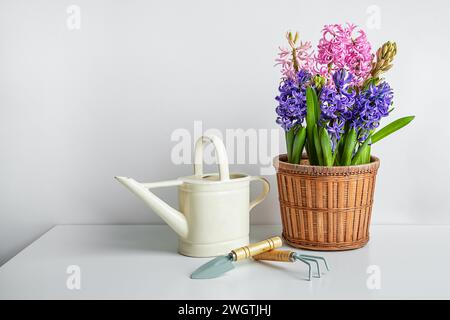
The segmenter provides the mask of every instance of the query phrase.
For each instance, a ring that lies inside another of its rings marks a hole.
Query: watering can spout
[[[175,180],[152,183],[140,183],[133,179],[132,178],[116,176],[115,179],[121,183],[142,200],[156,213],[182,238],[186,238],[188,234],[188,224],[184,214],[173,208],[148,190],[151,188],[181,185],[183,182],[180,180]]]

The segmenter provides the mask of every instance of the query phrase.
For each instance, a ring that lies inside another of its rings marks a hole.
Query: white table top
[[[314,277],[311,282],[306,281],[307,267],[301,263],[260,262],[250,261],[239,262],[235,269],[219,278],[207,280],[193,280],[189,278],[190,273],[209,259],[185,257],[177,254],[177,237],[167,226],[134,225],[128,226],[94,225],[72,226],[56,226],[0,268],[0,299],[350,299],[450,299],[450,226],[373,226],[371,230],[371,240],[365,248],[353,251],[320,253],[328,259],[331,269],[319,279]],[[251,226],[251,237],[254,242],[280,233],[280,226]],[[66,282],[69,276],[66,272],[69,265],[78,265],[81,271],[81,289],[67,289]],[[367,287],[368,279],[375,280],[366,270],[372,265],[378,266],[381,289]]]

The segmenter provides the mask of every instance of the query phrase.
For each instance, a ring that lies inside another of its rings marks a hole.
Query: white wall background
[[[202,120],[204,129],[266,129],[277,128],[274,122],[274,99],[279,79],[278,69],[273,67],[278,45],[283,44],[285,30],[299,30],[303,38],[316,44],[325,23],[352,21],[366,28],[370,42],[376,47],[388,40],[397,40],[399,50],[394,69],[386,76],[396,92],[396,117],[412,114],[417,116],[414,124],[373,147],[382,162],[378,177],[373,223],[449,224],[450,193],[448,189],[449,173],[446,169],[450,155],[448,126],[450,114],[448,85],[450,38],[450,1],[398,1],[376,0],[332,1],[206,1],[110,1],[102,0],[42,1],[1,0],[0,8],[0,265],[55,224],[116,224],[161,223],[160,219],[113,179],[113,175],[129,175],[140,180],[155,181],[191,174],[191,166],[171,163],[170,152],[175,143],[170,140],[171,133],[178,128],[193,130],[194,120]],[[252,222],[256,224],[280,223],[274,175],[269,177],[273,187],[269,198],[253,212]],[[81,8],[81,30],[68,30],[66,8],[74,3]],[[381,11],[381,29],[367,29],[367,7],[377,5]],[[259,174],[259,165],[234,165],[231,170]],[[160,190],[159,194],[175,205],[175,190]]]

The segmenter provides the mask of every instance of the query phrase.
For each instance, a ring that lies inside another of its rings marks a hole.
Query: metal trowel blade
[[[201,266],[192,273],[191,276],[192,279],[209,279],[218,277],[228,271],[234,269],[233,258],[229,255],[224,256],[220,256],[215,258]]]

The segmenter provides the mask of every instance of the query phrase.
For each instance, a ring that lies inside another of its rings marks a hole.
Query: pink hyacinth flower
[[[315,57],[315,71],[326,78],[330,81],[332,72],[341,69],[345,69],[354,75],[354,85],[364,81],[370,73],[373,56],[371,52],[371,46],[367,39],[365,32],[360,29],[356,31],[357,27],[353,24],[347,23],[345,26],[337,24],[326,25],[322,31],[322,37],[319,41],[317,54]]]
[[[373,55],[371,52],[371,46],[367,39],[365,32],[359,29],[357,38],[352,39],[351,43],[347,47],[347,54],[344,60],[345,64],[348,68],[350,72],[354,75],[356,81],[361,82],[365,80],[369,75],[371,71],[372,67]]]
[[[299,70],[303,69],[309,72],[313,72],[315,61],[311,49],[312,47],[310,42],[300,42],[298,45],[291,40],[287,34],[288,41],[291,48],[289,49],[284,48],[280,47],[279,50],[278,58],[275,59],[277,65],[281,65],[281,72],[284,78],[295,79],[297,71],[295,69],[294,58]],[[295,48],[295,57],[292,53]]]

